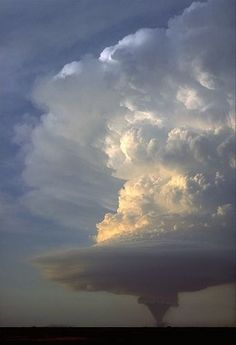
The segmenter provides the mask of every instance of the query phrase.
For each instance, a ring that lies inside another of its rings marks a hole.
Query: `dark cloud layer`
[[[199,243],[188,241],[177,242],[168,238],[157,242],[136,244],[132,243],[121,246],[97,246],[47,255],[34,259],[34,263],[40,266],[46,277],[72,289],[80,291],[106,291],[118,294],[126,294],[139,297],[139,302],[147,305],[156,319],[157,323],[161,324],[162,318],[169,307],[178,305],[178,292],[194,291],[215,285],[234,282],[236,278],[235,267],[235,249],[228,247],[206,243]]]

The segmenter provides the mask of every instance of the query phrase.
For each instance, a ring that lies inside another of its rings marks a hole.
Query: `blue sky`
[[[234,2],[216,0],[191,5],[193,0],[129,0],[44,0],[0,0],[0,63],[1,67],[0,112],[1,117],[0,138],[1,169],[0,173],[1,269],[2,290],[0,300],[3,305],[1,319],[2,325],[64,323],[67,319],[71,325],[76,317],[83,323],[94,324],[87,309],[94,307],[97,312],[100,306],[95,293],[78,295],[79,302],[74,307],[72,301],[76,294],[43,277],[32,264],[29,258],[56,251],[96,244],[107,240],[131,243],[144,239],[148,241],[158,235],[171,237],[171,229],[179,230],[174,241],[187,240],[229,245],[236,236],[233,232],[235,199],[233,194],[235,161],[234,108],[234,41],[235,19],[233,15]],[[117,323],[121,322],[123,313],[127,313],[126,322],[130,325],[152,324],[152,317],[141,305],[136,305],[133,297],[126,301],[133,312],[128,314],[120,296],[111,295],[108,289],[101,298],[113,310],[104,317],[104,323],[115,322],[114,310],[121,303]],[[52,310],[60,300],[61,308],[68,311],[64,319],[57,318],[53,311],[45,319],[45,311],[53,293]],[[83,318],[76,313],[80,304],[87,316]],[[199,228],[216,229],[205,234],[194,230]],[[46,301],[44,307],[39,306],[41,300]],[[52,257],[45,266],[51,265]],[[186,238],[186,229],[190,229]]]

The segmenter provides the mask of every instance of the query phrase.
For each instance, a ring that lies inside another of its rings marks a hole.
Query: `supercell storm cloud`
[[[37,0],[0,0],[0,66],[1,141],[0,188],[0,267],[0,327],[63,326],[76,327],[113,326],[171,326],[236,326],[236,204],[235,61],[236,51],[235,28],[236,0]]]
[[[80,61],[67,64],[58,74],[38,82],[34,95],[35,101],[46,110],[39,124],[32,129],[26,151],[24,178],[31,191],[24,198],[24,202],[34,212],[75,229],[84,220],[79,210],[83,204],[83,212],[99,202],[106,211],[102,220],[96,224],[95,246],[50,254],[33,259],[35,263],[40,265],[47,277],[76,290],[99,291],[128,294],[140,297],[139,301],[147,305],[155,317],[158,325],[162,323],[164,314],[169,307],[178,304],[178,293],[182,291],[194,291],[214,285],[235,282],[235,129],[234,78],[235,74],[234,53],[234,31],[233,2],[216,0],[205,3],[194,3],[181,14],[169,20],[167,28],[142,29],[125,37],[113,46],[105,48],[98,58],[87,56]]]

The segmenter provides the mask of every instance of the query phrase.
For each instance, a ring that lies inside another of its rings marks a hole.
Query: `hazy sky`
[[[190,0],[20,0],[0,0],[0,62],[1,168],[0,173],[1,271],[0,310],[1,325],[36,325],[59,324],[92,326],[121,325],[152,326],[156,323],[150,312],[158,319],[157,301],[173,307],[179,303],[179,308],[169,310],[165,320],[173,324],[183,324],[191,319],[193,324],[233,324],[235,301],[232,284],[235,279],[235,0],[212,0],[194,3]],[[197,319],[189,317],[189,310],[198,303]],[[191,300],[191,291],[208,288],[205,297],[198,291]],[[206,317],[201,320],[204,304]],[[215,299],[219,303],[212,309]],[[210,287],[218,284],[224,287]]]

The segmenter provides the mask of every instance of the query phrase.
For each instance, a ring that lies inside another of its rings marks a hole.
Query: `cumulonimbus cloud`
[[[139,232],[144,236],[146,231],[158,234],[163,231],[195,227],[204,224],[206,228],[214,227],[216,217],[221,217],[222,231],[232,227],[232,214],[235,208],[234,186],[235,162],[235,91],[234,78],[235,73],[234,52],[234,1],[211,0],[206,3],[194,3],[181,14],[171,19],[166,29],[142,29],[125,37],[115,45],[104,49],[99,58],[87,57],[67,65],[56,75],[38,83],[34,93],[34,99],[45,111],[40,123],[31,131],[23,176],[31,191],[24,198],[24,202],[36,213],[70,227],[85,225],[86,221],[79,210],[87,217],[90,205],[95,211],[98,203],[106,210],[111,210],[97,226],[98,233],[96,238],[98,242]],[[119,193],[118,207],[116,205],[115,196],[123,181],[127,181]],[[172,219],[171,226],[165,224],[164,218]],[[101,211],[97,217],[101,219]]]
[[[24,175],[25,182],[33,189],[24,200],[34,212],[75,228],[81,221],[76,210],[98,204],[110,210],[97,225],[96,245],[89,248],[47,256],[36,259],[48,277],[78,290],[103,290],[140,296],[149,304],[150,299],[165,299],[168,306],[177,301],[177,292],[196,290],[211,285],[235,281],[235,257],[234,253],[235,227],[235,84],[234,1],[210,0],[205,3],[194,3],[181,14],[171,19],[166,29],[142,29],[124,38],[114,46],[105,48],[98,58],[86,57],[80,61],[68,64],[56,75],[38,83],[34,95],[35,101],[46,109],[40,123],[32,130],[26,156]],[[118,206],[114,200],[114,196],[123,183],[118,195]]]

